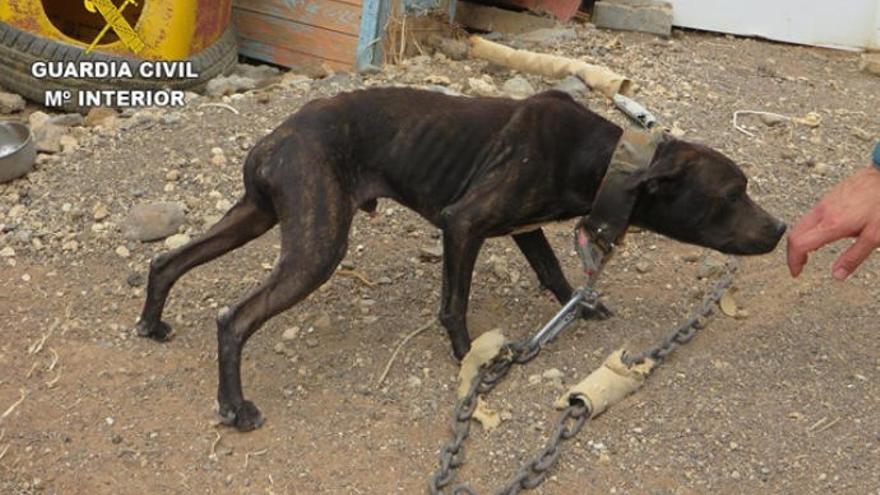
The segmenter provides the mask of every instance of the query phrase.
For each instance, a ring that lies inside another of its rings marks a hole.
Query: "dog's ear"
[[[630,187],[634,189],[640,189],[651,195],[657,195],[666,192],[670,193],[674,192],[673,186],[677,183],[679,178],[684,174],[685,168],[684,161],[680,159],[676,159],[676,153],[671,152],[670,147],[663,143],[657,150],[655,157],[650,167],[639,171],[632,175],[630,181]]]

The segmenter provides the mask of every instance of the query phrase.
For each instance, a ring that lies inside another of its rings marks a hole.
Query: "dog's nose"
[[[777,220],[775,222],[775,229],[777,237],[781,237],[785,232],[787,230],[787,226],[783,221]]]
[[[784,222],[780,220],[776,220],[773,225],[775,231],[775,235],[777,239],[781,238],[785,231],[788,227]]]

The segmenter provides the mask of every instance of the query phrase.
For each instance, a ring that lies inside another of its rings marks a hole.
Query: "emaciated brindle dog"
[[[443,285],[439,319],[447,330],[455,357],[462,358],[471,347],[466,321],[472,273],[482,243],[489,237],[511,235],[542,283],[562,303],[573,293],[541,228],[542,223],[587,215],[623,129],[581,106],[565,93],[550,91],[524,99],[454,97],[426,91],[390,88],[357,91],[310,102],[252,148],[244,165],[244,196],[204,236],[152,260],[145,305],[137,326],[139,334],[161,341],[170,338],[170,327],[160,319],[171,287],[188,270],[241,246],[280,223],[281,255],[269,278],[217,318],[219,351],[219,412],[226,422],[244,431],[263,423],[259,410],[243,397],[240,375],[241,352],[246,341],[266,320],[296,304],[328,279],[346,253],[350,225],[357,210],[374,211],[378,198],[391,198],[412,209],[443,232]],[[774,250],[786,227],[753,202],[746,193],[747,178],[731,160],[708,147],[666,137],[657,148],[649,168],[634,174],[628,187],[638,192],[630,223],[678,240],[732,254],[761,254]]]

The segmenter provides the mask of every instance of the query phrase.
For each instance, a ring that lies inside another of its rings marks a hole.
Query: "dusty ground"
[[[80,149],[44,163],[27,179],[0,187],[1,245],[16,251],[0,265],[0,317],[5,333],[0,345],[0,414],[26,395],[0,422],[0,493],[121,494],[164,493],[422,493],[446,434],[456,371],[444,332],[437,326],[407,344],[382,388],[374,384],[399,340],[437,314],[440,264],[419,260],[420,249],[437,245],[437,231],[394,203],[382,202],[377,220],[357,217],[346,266],[381,284],[372,289],[354,278],[338,276],[300,305],[269,322],[245,350],[245,393],[259,405],[268,421],[262,429],[245,435],[214,425],[213,407],[216,384],[214,316],[264,277],[278,250],[276,232],[185,277],[173,292],[166,316],[178,337],[166,346],[132,336],[132,325],[142,303],[146,261],[164,246],[125,241],[119,228],[130,206],[142,200],[183,200],[189,209],[186,229],[194,236],[240,193],[239,165],[247,147],[308,100],[368,84],[422,84],[428,75],[441,75],[466,92],[465,78],[489,72],[498,86],[513,75],[473,61],[453,62],[425,57],[364,80],[341,75],[292,89],[274,88],[263,104],[252,94],[229,101],[242,115],[194,104],[169,120],[151,118],[129,130],[77,131]],[[877,329],[880,257],[875,257],[848,283],[833,283],[827,272],[839,245],[816,256],[802,279],[789,279],[781,252],[743,261],[736,298],[749,315],[743,319],[719,317],[691,344],[658,370],[644,390],[589,425],[565,450],[552,478],[536,493],[880,493],[880,336]],[[686,135],[718,148],[745,166],[753,194],[770,210],[792,222],[833,183],[866,163],[872,139],[880,135],[880,79],[858,72],[855,54],[692,33],[665,40],[579,28],[577,39],[536,47],[609,65],[642,83],[637,98]],[[609,268],[601,286],[619,316],[602,324],[580,322],[527,367],[516,369],[488,401],[509,419],[490,434],[475,426],[463,475],[488,494],[541,445],[557,414],[550,405],[561,388],[584,377],[616,346],[645,347],[683,317],[708,282],[696,277],[709,258],[701,250],[639,233]],[[496,239],[484,248],[475,276],[470,323],[473,336],[498,325],[517,338],[540,326],[558,307],[543,292],[510,239]],[[734,110],[764,110],[797,116],[816,111],[823,119],[818,127],[766,126],[752,116],[743,120],[757,137],[737,133],[729,123]],[[577,262],[569,246],[569,224],[547,229],[572,281],[577,282]],[[597,94],[583,99],[591,108],[622,124],[624,119]],[[98,202],[108,205],[110,217],[95,222],[92,210]],[[224,148],[227,166],[211,164],[213,147]],[[562,385],[540,376],[554,367],[563,373]],[[282,342],[281,332],[296,325],[302,329],[294,340]],[[132,255],[124,259],[114,251],[124,244]],[[529,77],[538,90],[554,84]],[[165,180],[171,169],[180,171],[179,181]]]

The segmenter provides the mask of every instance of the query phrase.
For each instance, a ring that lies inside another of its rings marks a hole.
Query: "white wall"
[[[821,46],[856,48],[880,48],[880,0],[667,0],[674,6],[674,25],[698,29],[767,38],[780,41]]]

